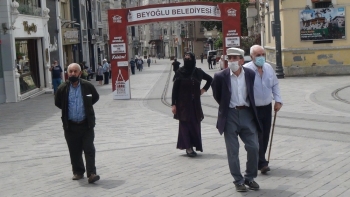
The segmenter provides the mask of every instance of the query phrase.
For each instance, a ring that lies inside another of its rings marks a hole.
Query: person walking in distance
[[[173,81],[175,81],[175,74],[177,70],[178,70],[181,63],[176,60],[178,59],[174,58],[174,60],[172,64],[174,73]]]
[[[208,65],[209,69],[213,69],[212,66],[212,60],[213,54],[212,56],[211,52],[207,58]]]
[[[209,89],[212,81],[212,77],[204,72],[201,68],[196,68],[196,64],[195,55],[190,52],[186,52],[184,59],[184,66],[178,69],[175,74],[175,80],[173,85],[172,94],[172,111],[175,119],[179,120],[179,126],[178,135],[177,148],[181,150],[186,149],[186,154],[190,157],[194,157],[198,154],[192,149],[196,146],[196,150],[203,152],[201,136],[201,122],[204,117],[203,112],[201,106],[200,96]],[[201,90],[200,86],[202,79],[206,80],[206,83]]]
[[[203,53],[200,55],[201,63],[203,63],[204,54]]]
[[[67,69],[69,80],[62,84],[58,89],[55,96],[55,104],[61,111],[61,117],[64,131],[64,135],[68,146],[73,174],[72,180],[78,180],[83,178],[86,171],[89,183],[93,183],[99,180],[100,176],[96,174],[95,157],[94,135],[95,118],[93,106],[99,99],[99,95],[93,85],[86,80],[80,79],[81,73],[81,69],[78,63],[71,63]],[[83,161],[82,154],[84,151],[86,166],[86,170]]]
[[[50,72],[51,70],[52,76],[52,83],[54,91],[54,94],[56,94],[57,89],[60,84],[61,84],[62,80],[62,69],[58,63],[58,62],[59,61],[55,60],[52,65],[49,69]]]
[[[98,81],[100,86],[102,85],[103,77],[103,68],[101,64],[99,62],[96,74],[96,81]]]
[[[103,62],[103,67],[104,81],[104,85],[110,84],[109,83],[109,65],[106,59],[104,59]]]
[[[180,68],[180,64],[182,63],[178,62],[176,58],[174,58],[174,60],[172,64],[174,73],[176,73],[176,71]]]
[[[143,68],[143,61],[141,57],[138,59],[137,58],[137,63],[139,71],[142,72]]]
[[[270,171],[270,167],[268,165],[269,162],[267,161],[265,156],[269,141],[270,132],[271,128],[272,114],[272,100],[275,100],[274,106],[273,108],[275,112],[279,111],[282,106],[282,101],[280,93],[279,84],[276,74],[274,70],[271,65],[265,62],[265,51],[263,47],[259,45],[255,45],[250,48],[250,54],[252,61],[245,64],[244,67],[250,68],[255,72],[254,91],[255,104],[257,107],[257,112],[259,120],[262,126],[262,132],[259,133],[259,158],[258,169],[263,173]]]
[[[227,48],[228,64],[228,68],[225,69],[214,74],[214,78],[211,85],[214,98],[219,105],[217,122],[216,126],[220,134],[224,134],[224,137],[226,145],[229,168],[234,180],[236,191],[243,192],[247,191],[246,185],[252,190],[258,190],[259,186],[253,179],[257,177],[258,165],[258,147],[258,132],[261,128],[257,115],[254,99],[254,85],[255,73],[251,69],[242,67],[244,60],[244,50],[237,48]],[[239,146],[238,135],[245,145],[245,148],[247,152],[247,158],[246,169],[244,177],[241,175],[239,156]]]
[[[135,62],[133,58],[132,57],[129,63],[131,68],[132,75],[135,75]]]
[[[149,56],[147,60],[148,67],[150,67],[151,60]]]

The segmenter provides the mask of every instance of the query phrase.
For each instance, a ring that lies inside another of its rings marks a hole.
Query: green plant
[[[214,2],[218,2],[222,3],[227,2],[239,2],[240,4],[240,13],[241,31],[241,35],[246,35],[248,34],[247,25],[246,14],[246,10],[249,4],[249,0],[203,0],[201,1]],[[216,26],[216,28],[218,31],[222,31],[222,21],[201,21],[201,23],[208,31],[213,30]]]
[[[240,42],[241,46],[240,48],[244,50],[245,52],[245,54],[250,54],[250,47],[257,44],[257,45],[261,45],[261,35],[259,34],[255,34],[257,35],[247,36],[241,36]]]
[[[222,34],[221,32],[218,32],[218,36],[214,43],[214,46],[216,49],[221,48],[223,47]]]

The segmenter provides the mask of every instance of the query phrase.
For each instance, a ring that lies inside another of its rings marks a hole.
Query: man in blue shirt
[[[268,162],[265,157],[266,152],[268,145],[270,132],[271,128],[272,102],[273,98],[275,100],[274,111],[279,111],[282,106],[282,100],[280,94],[279,83],[274,70],[271,65],[265,62],[265,52],[264,48],[259,45],[255,45],[250,48],[250,53],[252,60],[243,66],[249,68],[255,72],[254,91],[255,104],[257,108],[257,112],[259,120],[262,126],[262,132],[259,133],[259,158],[258,169],[263,173],[270,171],[268,164]]]
[[[87,81],[80,78],[82,72],[80,65],[76,63],[73,63],[69,65],[67,70],[69,79],[68,81],[59,86],[55,96],[55,105],[62,110],[62,120],[66,142],[69,150],[73,174],[73,180],[78,180],[84,178],[85,168],[82,156],[83,150],[85,156],[87,177],[89,183],[93,183],[99,180],[100,176],[96,174],[95,157],[94,137],[95,117],[93,106],[99,99],[99,95],[94,86]]]
[[[56,59],[53,64],[49,69],[50,72],[51,70],[52,76],[52,83],[54,91],[54,94],[56,94],[57,89],[59,85],[60,85],[62,80],[61,81],[61,77],[62,69],[58,63],[58,62]]]

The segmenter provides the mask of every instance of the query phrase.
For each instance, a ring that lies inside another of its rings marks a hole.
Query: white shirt
[[[248,106],[249,108],[249,102],[247,99],[247,91],[245,77],[245,73],[242,67],[241,69],[241,73],[237,76],[233,73],[231,69],[230,70],[231,76],[230,74],[231,88],[231,96],[229,108],[234,108],[237,106]]]
[[[254,91],[255,103],[256,106],[263,106],[267,105],[271,103],[273,99],[277,102],[280,102],[282,105],[282,100],[280,94],[279,83],[276,75],[274,70],[270,64],[266,63],[262,66],[263,73],[261,77],[259,73],[257,66],[251,61],[242,66],[252,69],[255,73]]]

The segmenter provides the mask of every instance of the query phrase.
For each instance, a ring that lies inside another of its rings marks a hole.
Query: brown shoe
[[[93,183],[99,180],[100,178],[100,176],[95,174],[91,174],[89,178],[88,179],[88,183]]]
[[[265,166],[260,169],[261,173],[266,174],[269,170],[270,172],[270,168],[267,166]]]
[[[84,175],[77,174],[73,174],[75,175],[72,177],[72,180],[79,180],[84,178]]]

